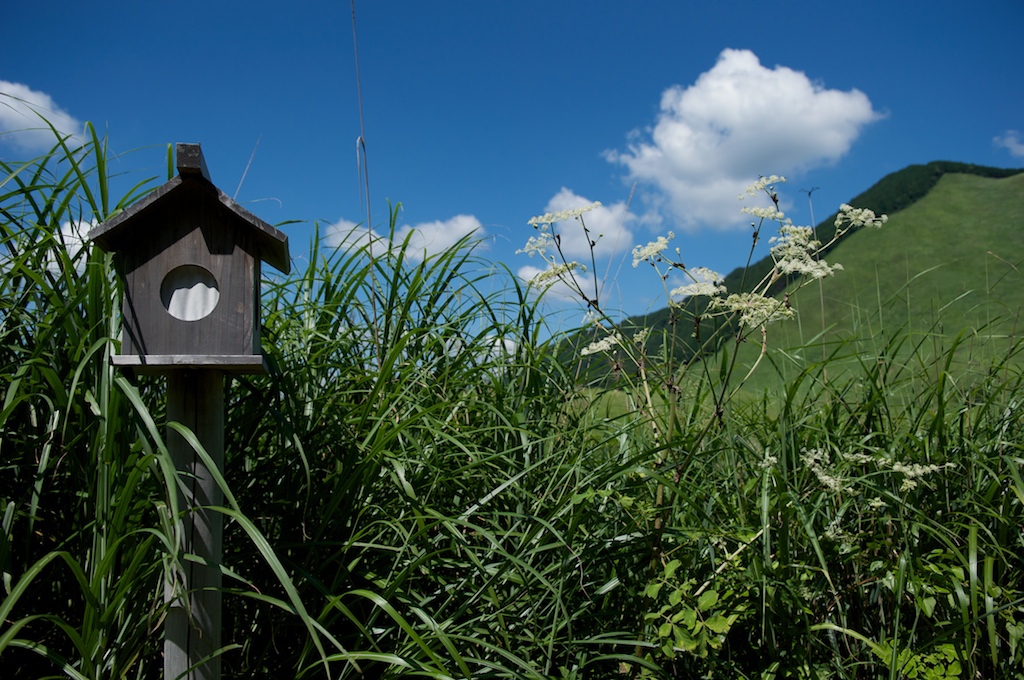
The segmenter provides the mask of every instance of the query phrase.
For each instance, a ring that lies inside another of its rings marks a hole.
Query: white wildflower
[[[773,185],[779,183],[785,183],[787,178],[776,175],[771,175],[766,177],[763,176],[755,182],[747,187],[745,193],[749,196],[754,196],[762,192]],[[745,196],[741,194],[738,199],[743,200]]]
[[[779,229],[779,236],[773,237],[770,242],[776,244],[771,247],[770,252],[778,270],[784,274],[801,274],[817,280],[831,275],[842,268],[841,264],[830,265],[823,260],[815,259],[814,255],[821,246],[821,242],[813,238],[813,230],[809,227],[785,225]]]
[[[674,298],[686,298],[694,296],[713,296],[725,292],[725,287],[711,282],[702,281],[684,285],[670,291],[670,296]]]
[[[742,214],[748,214],[761,219],[765,220],[781,222],[786,222],[788,218],[786,218],[784,213],[773,207],[755,207],[749,206],[743,208],[741,211]]]
[[[874,457],[869,454],[862,452],[855,452],[851,453],[840,453],[840,457],[846,461],[855,464],[866,464],[875,461]]]
[[[639,345],[643,345],[646,341],[650,333],[650,329],[644,328],[636,333],[633,337],[634,342]]]
[[[802,448],[800,455],[805,464],[813,465],[830,464],[830,455],[828,451],[822,448],[814,448],[812,449]]]
[[[668,236],[659,236],[656,241],[649,242],[646,246],[636,246],[633,250],[633,267],[636,268],[642,261],[651,261],[662,252],[668,248],[668,241],[674,237],[674,232],[668,232]]]
[[[887,503],[882,499],[878,497],[874,497],[869,500],[868,504],[870,508],[875,509],[883,509],[887,507]]]
[[[553,265],[546,270],[533,277],[529,282],[532,285],[542,285],[546,283],[561,279],[563,275],[572,271],[577,270],[585,272],[587,268],[579,262],[573,261],[566,263]]]
[[[822,534],[828,539],[839,544],[839,550],[840,554],[848,554],[854,550],[853,542],[856,538],[850,535],[841,525],[841,516],[836,516],[829,522]]]
[[[741,293],[730,295],[726,298],[716,297],[712,299],[712,308],[721,309],[731,313],[739,313],[741,325],[749,327],[759,327],[783,319],[789,319],[795,317],[795,311],[777,299],[765,297],[756,293]]]
[[[517,250],[515,254],[526,254],[531,257],[536,254],[542,257],[545,255],[547,248],[554,244],[552,236],[546,231],[542,230],[538,235],[529,238],[524,248]]]
[[[726,287],[722,285],[723,277],[719,273],[704,267],[698,267],[691,269],[687,269],[686,274],[693,282],[676,288],[669,293],[671,298],[683,298],[700,295],[705,296],[714,296],[726,292]]]
[[[888,221],[888,217],[884,214],[877,216],[872,210],[855,208],[847,204],[842,204],[835,220],[835,227],[839,230],[843,231],[862,226],[879,228]]]
[[[800,456],[805,465],[811,470],[823,486],[837,493],[845,490],[846,486],[843,479],[835,474],[835,470],[830,466],[830,456],[826,450],[819,448],[812,449],[802,449]]]
[[[609,351],[621,342],[621,336],[616,332],[599,341],[594,342],[581,350],[580,355],[583,356]]]
[[[549,225],[558,222],[580,217],[580,216],[601,206],[601,202],[595,202],[579,208],[568,210],[553,212],[531,218],[527,223],[534,226],[543,225]]]
[[[917,487],[920,478],[946,468],[956,467],[956,463],[947,463],[943,465],[938,465],[934,464],[924,465],[915,463],[909,464],[905,464],[901,462],[896,462],[892,464],[892,470],[904,474],[904,479],[899,491],[906,491],[911,490]]]
[[[792,252],[814,250],[820,247],[820,242],[814,239],[814,234],[812,228],[790,225],[784,225],[779,230],[779,235],[771,238],[770,243],[778,244],[771,248],[772,255],[777,259]]]
[[[774,455],[766,455],[759,465],[760,469],[769,469],[777,465],[778,461],[777,457]]]

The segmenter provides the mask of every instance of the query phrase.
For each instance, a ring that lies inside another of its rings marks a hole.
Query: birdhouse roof
[[[217,202],[227,210],[222,212],[233,226],[249,233],[255,246],[257,257],[285,274],[290,273],[290,257],[286,235],[240,206],[215,186],[212,182],[199,144],[176,144],[176,161],[179,174],[124,210],[91,230],[89,237],[102,249],[108,251],[118,251],[121,240],[127,236],[132,227],[142,223],[146,214],[160,209],[175,202],[177,197],[193,193],[182,187],[198,187],[208,196],[211,202]]]

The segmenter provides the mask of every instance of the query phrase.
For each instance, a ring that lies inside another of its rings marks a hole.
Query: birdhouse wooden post
[[[114,365],[137,372],[168,375],[167,418],[190,429],[217,468],[223,467],[224,415],[224,373],[261,373],[264,369],[260,338],[260,286],[262,261],[287,274],[291,267],[286,236],[232,201],[212,183],[199,144],[176,145],[178,175],[91,231],[89,236],[98,247],[115,254],[115,266],[124,283],[121,353],[111,358]],[[183,553],[199,558],[179,559],[179,571],[166,580],[165,596],[170,606],[165,625],[164,678],[220,679],[220,650],[222,515],[206,509],[223,505],[223,496],[201,456],[175,429],[168,428],[167,444],[179,474],[179,503],[185,509]]]

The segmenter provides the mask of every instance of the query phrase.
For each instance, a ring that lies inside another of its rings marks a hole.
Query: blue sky
[[[1020,49],[1024,2],[784,2],[433,2],[355,0],[356,25],[373,229],[386,232],[388,201],[403,203],[399,226],[416,230],[415,243],[430,253],[474,229],[486,257],[528,277],[543,264],[517,252],[532,233],[531,216],[601,200],[603,207],[587,214],[589,226],[602,235],[597,248],[606,305],[634,314],[665,306],[664,287],[648,269],[632,267],[631,250],[671,230],[685,262],[726,273],[743,263],[751,237],[736,195],[761,174],[784,174],[783,204],[794,223],[810,224],[807,190],[814,188],[812,206],[819,221],[883,176],[911,164],[948,159],[1001,167],[1024,167],[1024,54]],[[10,2],[3,11],[5,56],[1,63],[0,130],[19,131],[36,124],[23,111],[28,101],[70,134],[90,120],[120,156],[114,167],[134,180],[162,174],[166,143],[201,142],[215,184],[271,224],[302,219],[283,228],[298,259],[307,252],[315,221],[331,244],[344,243],[342,232],[367,227],[356,150],[361,133],[350,0],[295,2],[57,2]],[[46,143],[28,132],[0,134],[0,158],[29,158]],[[590,260],[583,243],[566,236],[571,258]]]

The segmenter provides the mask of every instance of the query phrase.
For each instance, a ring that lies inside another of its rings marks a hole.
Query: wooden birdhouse
[[[260,338],[260,295],[261,265],[264,261],[285,274],[291,269],[286,235],[239,206],[212,183],[199,144],[177,144],[176,153],[178,175],[120,213],[94,228],[88,235],[98,247],[115,254],[116,267],[124,282],[121,355],[113,357],[113,364],[148,373],[161,373],[180,368],[207,368],[239,373],[256,373],[264,371]]]

